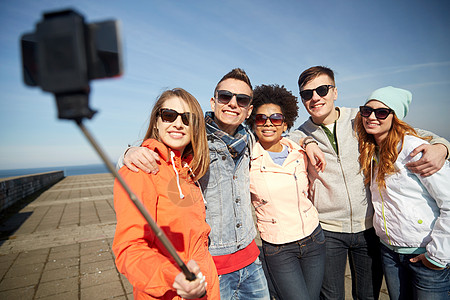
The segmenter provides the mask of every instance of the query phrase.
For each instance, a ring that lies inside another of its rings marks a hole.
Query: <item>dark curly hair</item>
[[[265,84],[254,87],[256,88],[253,91],[253,103],[252,101],[253,108],[252,112],[250,116],[246,121],[246,123],[252,131],[255,124],[255,116],[257,111],[259,107],[265,104],[274,104],[279,106],[285,119],[288,131],[293,125],[298,115],[298,106],[297,97],[292,94],[292,92],[287,90],[284,86],[280,86],[276,84],[270,85],[263,85]]]

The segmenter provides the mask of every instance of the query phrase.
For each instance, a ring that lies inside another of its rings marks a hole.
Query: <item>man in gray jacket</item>
[[[305,138],[303,145],[317,142],[324,154],[327,164],[325,171],[320,173],[313,167],[307,168],[310,181],[310,197],[319,212],[320,222],[325,234],[327,255],[325,275],[321,293],[321,299],[344,299],[345,291],[344,280],[346,263],[348,259],[352,276],[352,295],[354,299],[378,299],[382,278],[381,261],[379,255],[379,242],[372,225],[373,209],[370,200],[370,192],[365,188],[363,175],[359,172],[358,145],[354,128],[354,119],[358,111],[354,108],[336,107],[337,91],[332,70],[326,67],[316,66],[306,70],[300,75],[298,83],[303,104],[311,117],[288,136],[295,141]],[[441,168],[448,154],[449,143],[444,139],[431,140],[435,145],[417,148],[415,154],[423,151],[424,155],[418,163],[410,166],[412,171],[424,175],[430,175]]]

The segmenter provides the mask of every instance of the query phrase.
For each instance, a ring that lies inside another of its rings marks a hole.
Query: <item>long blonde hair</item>
[[[397,118],[395,114],[393,114],[392,124],[387,136],[384,140],[381,145],[377,145],[373,136],[365,131],[362,118],[358,111],[355,121],[356,130],[359,144],[359,158],[360,168],[365,178],[364,182],[367,186],[370,182],[372,169],[371,167],[372,161],[378,152],[379,153],[378,164],[378,173],[376,179],[376,181],[380,187],[385,187],[385,177],[397,172],[394,165],[399,153],[398,146],[399,142],[401,142],[406,134],[421,138],[411,126],[405,122]],[[431,138],[422,138],[428,140]]]
[[[183,153],[183,157],[186,157],[192,154],[193,158],[190,164],[195,180],[197,180],[205,174],[209,167],[209,148],[207,142],[205,121],[201,107],[195,97],[188,92],[181,88],[175,88],[173,89],[164,91],[157,100],[152,110],[150,118],[149,126],[145,135],[144,140],[151,138],[155,139],[161,142],[156,125],[159,111],[163,106],[166,100],[173,97],[177,97],[185,101],[189,108],[190,112],[189,124],[190,130],[190,142],[186,147]]]

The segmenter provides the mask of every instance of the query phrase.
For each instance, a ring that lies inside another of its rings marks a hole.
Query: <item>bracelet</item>
[[[311,140],[313,140],[315,139],[310,136],[308,136],[303,139],[303,143],[301,144],[304,144]]]
[[[315,143],[317,146],[318,144],[318,142],[313,139],[309,140],[303,143],[303,148],[307,149],[306,148],[308,144]]]

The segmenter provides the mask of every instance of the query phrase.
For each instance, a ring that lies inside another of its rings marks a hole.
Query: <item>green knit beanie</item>
[[[374,91],[369,97],[366,102],[366,104],[371,100],[377,100],[381,102],[393,110],[394,110],[396,116],[401,120],[406,116],[409,108],[409,104],[411,103],[412,99],[412,93],[408,90],[397,88],[390,86],[380,88]]]

